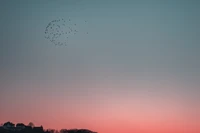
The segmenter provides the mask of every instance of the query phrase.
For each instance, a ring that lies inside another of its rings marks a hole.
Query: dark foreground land
[[[38,127],[36,127],[32,125],[30,125],[26,126],[25,124],[21,123],[16,124],[16,125],[10,122],[8,122],[4,123],[1,127],[0,125],[0,133],[98,133],[87,129],[62,129],[59,131],[52,129],[50,129],[44,130],[42,126]]]

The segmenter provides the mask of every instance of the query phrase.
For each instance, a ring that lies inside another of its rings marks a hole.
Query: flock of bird
[[[77,28],[77,24],[76,23],[72,23],[71,19],[66,20],[62,18],[63,19],[57,19],[52,21],[46,26],[45,33],[45,38],[49,40],[55,45],[62,46],[67,46],[67,41],[69,37],[78,33],[78,30],[75,28]],[[85,22],[87,22],[86,20]],[[88,32],[87,33],[88,35]]]

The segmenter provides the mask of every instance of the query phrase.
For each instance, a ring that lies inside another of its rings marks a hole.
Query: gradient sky
[[[0,123],[10,121],[15,123],[20,122],[27,124],[31,122],[38,126],[42,125],[46,128],[52,128],[56,129],[67,128],[87,128],[102,133],[120,133],[124,132],[129,133],[200,133],[200,51],[200,4],[199,0],[31,0],[1,0],[0,9],[0,83]],[[70,19],[76,23],[80,32],[75,36],[69,39],[68,47],[55,46],[46,39],[44,37],[45,28],[50,21],[59,18]],[[87,30],[88,35],[84,34]],[[84,23],[85,19],[88,23]]]

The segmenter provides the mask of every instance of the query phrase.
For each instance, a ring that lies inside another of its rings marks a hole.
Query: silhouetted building
[[[33,130],[36,132],[43,132],[44,131],[42,126],[38,127],[33,127]]]
[[[25,126],[25,129],[30,129],[31,131],[32,127],[30,126]]]

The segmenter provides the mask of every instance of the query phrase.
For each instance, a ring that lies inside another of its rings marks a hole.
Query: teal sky
[[[4,116],[14,111],[23,113],[30,112],[34,108],[39,111],[40,107],[49,108],[63,108],[75,105],[82,107],[82,105],[86,106],[102,115],[102,108],[108,108],[117,103],[116,108],[121,108],[121,103],[125,109],[130,107],[124,103],[135,104],[140,104],[136,101],[150,101],[153,107],[155,101],[166,104],[166,109],[173,108],[178,104],[182,110],[191,109],[189,114],[193,114],[195,110],[200,108],[199,104],[200,86],[200,14],[200,2],[196,0],[122,0],[59,0],[55,1],[51,0],[2,0],[0,6],[0,48],[0,111],[4,112],[0,116]],[[44,38],[44,34],[45,28],[50,21],[60,18],[70,19],[77,24],[78,29],[80,32],[69,39],[68,46],[64,47],[60,46],[54,46],[51,42]],[[45,123],[40,121],[39,116],[29,117],[37,123]],[[48,104],[50,100],[54,101],[51,106]],[[18,116],[12,121],[19,121]],[[52,125],[45,122],[47,127]],[[22,107],[18,109],[19,102]],[[46,118],[45,113],[40,113]],[[145,109],[150,108],[145,105]],[[56,110],[51,112],[55,114]],[[84,23],[85,19],[88,23]]]

